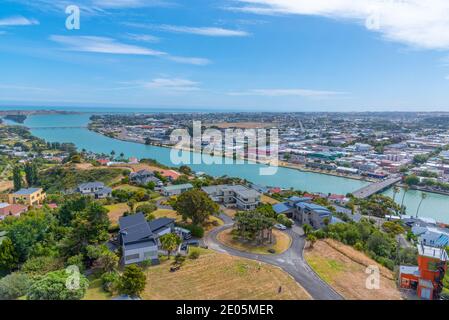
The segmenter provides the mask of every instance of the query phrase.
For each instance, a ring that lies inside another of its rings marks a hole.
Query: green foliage
[[[17,191],[22,188],[22,174],[21,170],[19,166],[15,166],[13,169],[13,177],[14,191]]]
[[[25,166],[25,175],[28,187],[30,187],[38,185],[39,181],[38,178],[38,170],[37,166],[35,162],[30,163],[29,161]]]
[[[75,274],[62,269],[57,271],[49,272],[41,279],[33,283],[28,292],[27,297],[30,300],[79,300],[83,298],[89,285],[89,281],[81,274]],[[73,287],[66,285],[70,283]]]
[[[356,201],[356,204],[360,206],[360,210],[363,215],[373,216],[378,217],[384,218],[386,214],[387,215],[395,214],[400,211],[400,206],[394,202],[392,198],[380,194],[376,194],[367,199],[361,199]]]
[[[195,260],[199,258],[200,256],[200,252],[196,250],[195,251],[191,251],[189,255],[189,258],[193,260]]]
[[[192,236],[199,238],[203,238],[204,236],[204,229],[202,226],[190,224],[186,224],[178,223],[178,226],[188,230],[191,232]]]
[[[77,195],[72,198],[67,198],[66,200],[59,209],[57,217],[59,221],[62,225],[66,226],[70,225],[75,216],[86,209],[88,205],[91,201],[89,197],[79,196]]]
[[[8,238],[6,238],[1,242],[0,247],[0,271],[8,273],[17,268],[18,262],[18,255],[11,240]]]
[[[80,183],[99,181],[108,184],[112,183],[116,178],[120,177],[122,173],[122,169],[106,168],[91,170],[79,170],[75,168],[66,168],[61,166],[57,166],[44,171],[39,172],[39,180],[41,184],[48,193],[53,193],[77,187]]]
[[[409,175],[404,179],[406,180],[404,180],[406,184],[410,186],[417,185],[418,185],[420,181],[419,177],[415,176],[417,175],[411,174],[413,175]]]
[[[235,227],[234,234],[238,235],[241,238],[248,241],[256,241],[259,243],[263,243],[267,241],[271,242],[272,238],[272,229],[276,221],[276,220],[261,213],[256,211],[243,211],[237,213],[235,217]]]
[[[160,240],[162,249],[167,251],[168,256],[170,256],[171,252],[176,250],[178,247],[182,242],[181,238],[177,235],[173,233],[169,233],[160,237],[159,240]]]
[[[388,233],[393,235],[397,235],[405,233],[405,229],[400,225],[400,223],[392,221],[386,221],[382,226],[383,230]]]
[[[20,219],[8,218],[3,221],[3,229],[8,232],[8,236],[14,244],[14,246],[19,258],[19,262],[23,262],[27,259],[35,244],[44,240],[51,229],[51,225],[55,222],[51,214],[41,210],[34,210],[20,216]]]
[[[192,220],[193,224],[202,225],[206,221],[209,216],[214,214],[218,212],[219,207],[216,203],[212,201],[206,193],[202,191],[193,189],[183,193],[178,197],[174,205],[174,209],[180,213],[185,221],[189,218]]]
[[[44,275],[49,272],[58,270],[62,268],[63,264],[60,258],[53,257],[49,256],[41,256],[37,257],[33,257],[27,260],[21,267],[20,271],[34,277],[37,276]]]
[[[15,272],[0,279],[0,300],[14,300],[25,295],[30,287],[32,282],[29,276],[23,273]]]
[[[304,224],[302,227],[305,235],[307,236],[309,233],[313,231],[313,228],[308,224]]]
[[[179,171],[185,175],[191,175],[192,173],[192,172],[191,168],[185,165],[182,165],[179,169]]]
[[[110,272],[108,272],[103,274],[101,277],[102,284],[102,288],[107,292],[112,293],[116,290],[119,283],[119,281],[120,277],[118,273],[114,271]]]
[[[133,297],[139,297],[142,292],[144,291],[146,283],[146,276],[141,268],[136,265],[130,265],[125,267],[124,273],[122,275],[119,280],[118,290],[120,294],[124,294]]]
[[[67,259],[66,266],[77,266],[80,271],[80,272],[84,272],[85,267],[84,264],[84,258],[83,254],[78,254]]]
[[[182,175],[180,176],[174,181],[173,182],[174,185],[178,185],[185,184],[189,183],[190,181],[189,177],[185,175]]]
[[[291,228],[293,224],[293,223],[285,214],[281,214],[276,217],[277,222],[287,227],[287,228]]]

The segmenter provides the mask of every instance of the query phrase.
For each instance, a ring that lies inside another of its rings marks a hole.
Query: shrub
[[[182,255],[178,254],[175,257],[175,263],[180,265],[184,263],[186,259],[186,257]]]
[[[199,258],[200,254],[200,252],[195,250],[195,251],[190,252],[189,257],[190,259],[195,260]]]
[[[119,278],[119,274],[116,272],[106,272],[108,273],[104,273],[101,277],[102,284],[102,288],[107,292],[112,293],[116,290],[118,284]]]
[[[0,300],[14,300],[26,294],[32,282],[29,276],[23,273],[17,272],[10,274],[5,277],[0,279]]]
[[[78,267],[80,272],[84,272],[84,257],[82,254],[78,254],[67,259],[67,261],[66,266],[70,266],[74,265]]]
[[[111,224],[108,229],[108,232],[111,233],[115,233],[119,231],[120,230],[120,226],[117,224]]]
[[[64,266],[60,259],[48,256],[40,256],[38,257],[34,257],[29,259],[22,265],[21,270],[23,272],[32,275],[42,275],[48,273],[48,272],[57,270]]]
[[[179,226],[188,230],[191,232],[192,236],[199,238],[202,238],[204,235],[204,228],[200,226],[192,224],[179,224]]]

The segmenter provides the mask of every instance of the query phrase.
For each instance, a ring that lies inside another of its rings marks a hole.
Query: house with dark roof
[[[155,263],[159,263],[157,237],[152,231],[142,212],[136,214],[119,218],[119,224],[120,228],[119,239],[123,254],[123,261],[125,265],[142,262],[149,260]]]
[[[94,197],[96,199],[102,199],[113,196],[112,195],[112,189],[108,187],[105,186],[104,183],[100,182],[90,182],[86,183],[83,183],[78,186],[76,190],[77,192],[83,194],[81,195],[86,195]]]
[[[156,186],[157,187],[162,187],[163,185],[162,181],[156,177],[155,178],[154,172],[152,172],[148,170],[141,170],[139,171],[130,173],[129,178],[131,182],[140,185],[145,186],[149,184],[147,183],[153,182]]]

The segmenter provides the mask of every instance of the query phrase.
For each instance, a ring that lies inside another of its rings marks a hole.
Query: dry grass
[[[270,204],[272,205],[277,204],[280,202],[277,200],[272,198],[265,195],[262,195],[261,198],[261,202],[264,204]]]
[[[362,253],[350,247],[333,240],[327,240],[325,241],[317,241],[312,249],[310,248],[305,251],[305,257],[310,266],[319,274],[321,278],[331,285],[334,289],[347,299],[356,300],[397,300],[401,299],[401,295],[394,280],[394,276],[392,272],[377,263]],[[370,290],[366,288],[366,281],[369,274],[364,273],[369,265],[378,266],[381,274],[379,290]]]
[[[274,244],[268,245],[258,246],[248,243],[244,243],[238,240],[233,240],[232,229],[228,229],[221,232],[217,235],[217,239],[225,245],[235,249],[241,251],[249,252],[259,254],[270,254],[267,250],[274,249],[276,254],[279,254],[286,251],[291,246],[292,240],[290,236],[278,230],[273,230]]]
[[[146,189],[141,187],[134,186],[127,184],[122,184],[124,185],[120,185],[113,188],[113,190],[124,190],[128,192],[142,191],[146,191]]]
[[[118,223],[119,218],[122,217],[125,212],[129,211],[129,206],[125,203],[117,203],[119,204],[108,205],[104,207],[109,210],[108,214],[109,220],[110,220],[112,224],[114,224]],[[148,202],[139,202],[135,204],[135,208],[136,208],[140,205],[147,203]]]
[[[225,214],[230,217],[233,218],[234,218],[238,211],[236,209],[228,208],[221,208],[221,209],[224,213]]]
[[[174,219],[177,221],[181,221],[181,216],[177,214],[178,213],[174,210],[166,209],[158,209],[152,213],[155,217],[156,218],[160,218],[164,217]]]
[[[207,250],[201,250],[201,256],[196,260],[188,259],[179,271],[173,273],[169,271],[171,265],[170,262],[165,262],[158,266],[147,268],[147,286],[141,298],[148,300],[234,300],[302,300],[311,299],[307,292],[301,287],[289,275],[278,268],[246,259],[234,257],[226,254],[217,253]],[[279,295],[278,290],[282,285],[282,291]]]

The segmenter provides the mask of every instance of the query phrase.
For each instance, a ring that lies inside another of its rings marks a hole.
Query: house
[[[147,183],[154,182],[156,186],[160,187],[164,186],[163,185],[162,181],[154,176],[154,173],[148,170],[141,170],[139,171],[130,173],[129,178],[131,182],[136,184],[145,186],[149,184]]]
[[[159,238],[164,235],[166,234],[173,233],[175,230],[175,219],[165,218],[158,218],[160,219],[155,219],[149,222],[148,223],[150,229],[154,235],[154,236],[157,241],[158,245],[160,245],[160,243]]]
[[[297,221],[303,225],[308,224],[314,228],[319,229],[325,226],[326,223],[339,223],[343,222],[343,221],[332,216],[332,214],[329,209],[318,205],[311,202],[312,198],[308,197],[302,197],[292,196],[285,202],[273,205],[272,207],[274,211],[278,214],[284,214],[293,219]]]
[[[76,190],[79,193],[83,195],[93,196],[96,199],[102,199],[113,196],[112,195],[112,189],[105,186],[104,183],[100,182],[90,182],[86,183],[83,183],[78,186]]]
[[[254,189],[250,189],[242,185],[218,185],[216,186],[210,186],[202,187],[202,190],[207,193],[212,200],[220,204],[230,207],[234,206],[241,210],[254,210],[258,206],[260,202],[261,194]]]
[[[168,197],[170,196],[174,196],[179,195],[189,190],[193,189],[193,185],[191,184],[183,184],[179,185],[175,185],[167,186],[162,188],[162,193],[163,195]]]
[[[42,204],[46,197],[46,193],[44,192],[42,188],[32,188],[24,189],[24,188],[17,191],[8,195],[9,201],[7,201],[11,204],[23,204],[29,206],[37,205]]]
[[[28,211],[28,207],[24,205],[18,204],[14,204],[0,203],[0,220],[4,219],[8,216],[15,216],[17,217],[24,213]]]
[[[119,236],[119,241],[122,248],[123,256],[123,261],[125,265],[142,262],[148,260],[152,261],[154,263],[159,263],[157,239],[155,235],[151,230],[149,224],[142,213],[138,213],[133,215],[122,217],[119,220],[120,231]]]
[[[422,243],[417,245],[418,251],[418,266],[400,266],[399,275],[399,287],[416,291],[418,297],[422,299],[431,300],[439,300],[443,287],[443,279],[447,271],[447,262],[449,259],[447,254],[444,248],[438,248],[424,245]]]

